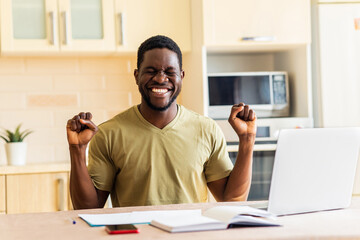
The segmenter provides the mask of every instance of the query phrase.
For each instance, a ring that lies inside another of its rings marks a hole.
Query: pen
[[[76,224],[76,220],[70,217],[68,219],[70,223],[75,224]]]

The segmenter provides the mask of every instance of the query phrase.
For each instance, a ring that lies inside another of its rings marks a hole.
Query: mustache
[[[147,85],[147,88],[164,88],[164,87],[169,89],[173,89],[174,88],[173,86],[168,84],[169,83],[151,83]]]

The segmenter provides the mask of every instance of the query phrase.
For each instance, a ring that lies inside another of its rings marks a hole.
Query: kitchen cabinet
[[[116,48],[118,53],[127,52],[136,52],[140,44],[146,39],[155,35],[165,35],[171,38],[177,42],[183,52],[186,52],[191,50],[190,0],[153,0],[149,1],[139,0],[115,0],[115,8]]]
[[[113,10],[113,1],[107,0],[1,0],[1,12],[0,16],[1,22],[1,50],[3,54],[49,54],[62,52],[63,53],[85,53],[110,52],[115,50],[114,33],[114,15],[110,14]]]
[[[5,213],[6,209],[5,198],[5,177],[4,175],[0,175],[0,214]]]
[[[209,104],[208,74],[240,72],[260,72],[283,71],[288,72],[290,95],[290,113],[286,121],[295,127],[313,127],[313,113],[311,67],[311,49],[310,0],[304,0],[246,0],[226,0],[222,1],[214,0],[191,1],[192,20],[193,42],[193,50],[184,62],[184,69],[190,69],[186,75],[186,79],[192,79],[191,83],[184,81],[182,89],[182,104],[191,109],[207,116]],[[285,118],[258,118],[258,126],[264,127],[274,124],[280,128],[288,128],[288,124],[284,124]],[[274,41],[240,41],[244,37],[274,37]]]
[[[0,212],[4,212],[8,214],[17,213],[43,212],[64,211],[72,208],[71,206],[69,192],[69,164],[43,164],[41,165],[15,166],[4,166],[0,167],[0,194]]]
[[[319,4],[314,6],[314,24],[318,29],[318,34],[313,37],[316,44],[314,48],[316,55],[314,53],[314,72],[318,71],[318,75],[314,77],[317,88],[318,123],[320,127],[349,127],[360,126],[360,73],[359,69],[360,59],[360,26],[356,27],[360,22],[360,2],[354,3],[342,3],[340,1],[336,4]]]
[[[224,0],[220,1],[216,0],[203,0],[204,27],[204,44],[207,46],[233,46],[261,44],[272,45],[300,44],[309,43],[311,39],[310,16],[310,0],[294,0],[290,1],[286,0]]]

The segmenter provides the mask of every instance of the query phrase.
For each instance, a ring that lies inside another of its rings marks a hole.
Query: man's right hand
[[[91,120],[92,118],[92,114],[88,112],[86,113],[82,112],[67,121],[67,137],[69,145],[71,162],[70,181],[70,193],[74,209],[86,209],[103,207],[110,192],[103,191],[96,189],[87,170],[86,161],[86,146],[99,129]]]
[[[92,138],[98,130],[98,128],[91,120],[93,115],[89,112],[86,113],[82,112],[67,121],[67,137],[69,145],[87,145]]]

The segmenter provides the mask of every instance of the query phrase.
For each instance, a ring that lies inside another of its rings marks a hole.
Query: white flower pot
[[[8,165],[25,165],[26,161],[27,142],[12,142],[10,143],[5,144],[5,148],[6,152]]]

